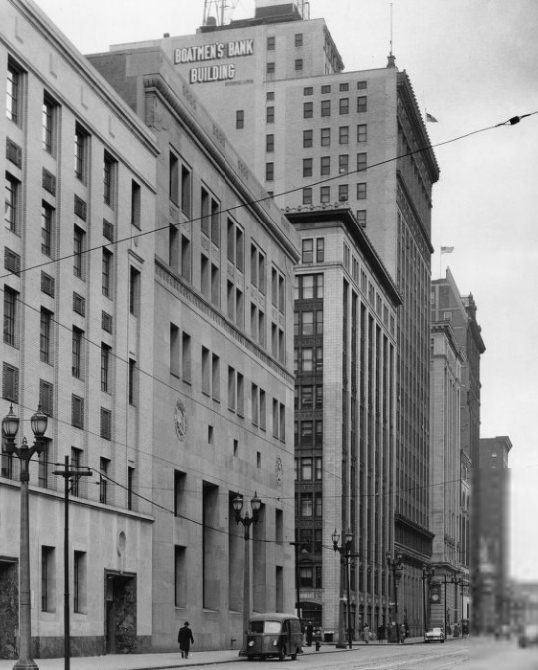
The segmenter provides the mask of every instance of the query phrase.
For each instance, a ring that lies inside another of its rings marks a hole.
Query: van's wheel
[[[297,653],[293,653],[295,654],[291,654],[291,660],[295,661],[297,658]]]
[[[247,661],[252,661],[254,658],[255,657],[251,654],[247,654]]]
[[[285,660],[286,652],[286,651],[285,647],[281,647],[279,651],[279,657],[278,657],[281,662]]]

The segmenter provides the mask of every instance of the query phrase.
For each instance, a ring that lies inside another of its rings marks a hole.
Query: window
[[[134,510],[133,503],[134,482],[135,474],[135,468],[129,466],[127,469],[127,510]]]
[[[321,116],[323,117],[327,117],[331,116],[331,101],[329,100],[322,100],[321,103]]]
[[[266,100],[269,101],[274,101],[275,97],[275,95],[274,91],[267,91],[266,96]]]
[[[311,158],[304,158],[303,161],[303,177],[311,177],[313,173],[313,159]]]
[[[109,459],[101,457],[100,460],[99,488],[99,502],[103,504],[107,504],[108,482],[108,472],[110,463]]]
[[[102,251],[102,295],[106,297],[110,298],[112,294],[112,271],[113,253],[103,246]]]
[[[339,112],[341,115],[345,115],[349,114],[349,98],[340,98],[339,103]]]
[[[303,118],[312,118],[313,116],[313,101],[303,102]]]
[[[348,154],[342,154],[344,155],[339,155],[338,160],[338,170],[339,174],[347,174],[349,171],[349,158]]]
[[[275,114],[275,110],[274,106],[268,106],[266,109],[266,124],[270,124],[274,123]]]
[[[41,213],[41,252],[50,258],[52,257],[52,245],[54,225],[54,216],[55,212],[54,209],[45,202],[42,202]]]
[[[104,311],[102,311],[102,317],[101,326],[103,330],[107,332],[112,333],[113,323],[113,318],[111,315]]]
[[[82,465],[82,458],[83,454],[82,450],[74,447],[71,447],[71,464],[74,470],[79,469]],[[81,491],[80,480],[82,478],[74,477],[71,483],[71,491],[74,496],[79,496]]]
[[[86,609],[86,558],[86,553],[81,551],[74,551],[73,568],[73,611],[76,613],[83,613]]]
[[[72,393],[72,411],[71,424],[76,427],[83,429],[84,427],[84,399]],[[74,495],[79,495],[74,490],[73,486],[73,491]],[[77,481],[77,489],[78,487],[78,482],[76,477],[74,481]],[[75,465],[73,462],[73,466]]]
[[[366,89],[367,87],[367,81],[358,81],[357,84],[357,89]]]
[[[303,148],[311,148],[313,145],[313,130],[309,129],[307,130],[303,130]]]
[[[55,146],[55,119],[57,106],[46,93],[44,96],[42,107],[42,145],[44,150],[53,155]]]
[[[304,46],[303,45],[303,34],[301,33],[296,33],[294,37],[294,42],[296,47]]]
[[[274,134],[270,134],[266,135],[266,153],[270,153],[274,152]]]
[[[312,200],[312,187],[308,187],[303,189],[303,193],[302,204],[305,205],[311,205],[313,201]]]
[[[175,607],[186,607],[186,595],[188,591],[188,577],[186,567],[186,549],[184,546],[174,545],[174,601]]]
[[[302,263],[304,264],[313,262],[313,238],[307,239],[302,239]]]
[[[285,280],[284,276],[277,268],[273,267],[272,270],[272,305],[278,309],[280,313],[284,314],[285,310]]]
[[[235,125],[236,129],[243,129],[244,127],[244,110],[236,110],[236,121]]]
[[[83,128],[77,123],[75,128],[74,143],[74,167],[75,175],[80,181],[85,182],[87,177],[88,145],[89,143],[89,136]]]
[[[303,59],[296,59],[295,62],[295,71],[302,71],[303,69]]]
[[[38,467],[38,485],[42,488],[48,488],[49,482],[49,475],[50,441],[47,439],[42,442],[42,450],[39,456]],[[45,411],[42,405],[41,407],[42,411]]]
[[[275,36],[268,36],[267,39],[267,43],[266,41],[268,51],[272,51],[275,50],[275,43],[276,39]]]
[[[112,416],[111,411],[107,409],[102,407],[100,414],[100,436],[104,439],[111,440],[111,426]]]
[[[212,377],[211,381],[212,389],[212,398],[217,401],[220,401],[220,358],[217,354],[212,354]]]
[[[85,240],[85,233],[83,229],[76,225],[75,224],[73,235],[73,270],[74,276],[84,280],[84,262]]]
[[[19,369],[15,367],[4,362],[2,371],[3,375],[2,382],[2,396],[3,398],[12,402],[18,403]]]
[[[18,309],[17,305],[18,297],[18,293],[7,286],[4,285],[4,320],[3,329],[4,327],[3,339],[4,343],[15,347],[18,346],[18,334],[17,330],[18,322]]]
[[[363,171],[367,169],[367,152],[357,153],[357,171]]]
[[[40,379],[39,396],[39,403],[43,412],[49,416],[53,416],[54,396],[54,388],[53,384],[47,381]]]
[[[330,156],[324,156],[320,157],[320,173],[322,176],[331,174],[330,173]]]
[[[73,325],[72,334],[72,376],[81,380],[82,376],[83,348],[83,331]]]
[[[170,339],[169,346],[169,363],[170,373],[175,376],[179,377],[180,371],[179,364],[180,366],[180,339],[179,328],[174,324],[170,322],[170,331],[169,335]]]
[[[41,611],[48,612],[53,612],[55,609],[55,551],[54,547],[42,545],[41,548]]]
[[[364,228],[366,228],[366,210],[364,209],[358,209],[357,212],[357,220],[358,224]]]
[[[191,216],[192,196],[191,192],[192,186],[192,174],[189,168],[183,165],[181,171],[181,209],[186,216]]]
[[[331,134],[331,129],[329,128],[321,128],[320,131],[320,142],[321,146],[330,146]]]
[[[169,154],[169,198],[175,205],[179,205],[179,160],[177,156],[174,152],[170,151]]]
[[[347,184],[340,184],[338,187],[338,199],[340,202],[344,202],[349,200],[349,188]]]
[[[366,142],[367,140],[367,125],[365,124],[361,124],[357,125],[357,142],[362,143]]]
[[[41,274],[41,291],[53,298],[55,294],[55,285],[54,278],[42,271]]]
[[[367,96],[360,96],[358,97],[357,98],[357,111],[358,113],[362,113],[367,111]]]
[[[129,299],[129,305],[130,313],[134,316],[138,316],[140,309],[140,293],[141,273],[131,265],[130,270]]]
[[[349,142],[349,127],[347,126],[343,126],[339,127],[339,144],[342,145],[347,145]]]
[[[130,406],[136,406],[138,387],[137,389],[138,384],[136,360],[130,358],[128,362],[128,401]]]
[[[183,376],[183,380],[189,384],[191,380],[191,337],[188,333],[182,332],[182,342],[181,363]]]
[[[106,205],[113,208],[114,200],[114,182],[116,167],[116,162],[110,154],[106,151],[104,152],[103,167],[103,200]]]
[[[20,125],[21,117],[22,76],[22,72],[10,59],[8,61],[6,88],[6,114],[7,118],[15,123]]]
[[[40,318],[40,360],[45,363],[51,363],[51,336],[52,314],[51,312],[41,307]]]
[[[18,212],[19,182],[13,177],[6,172],[5,179],[5,201],[4,218],[6,226],[11,232],[18,233]]]
[[[101,391],[106,393],[110,393],[110,367],[111,351],[111,347],[104,343],[101,343]]]
[[[140,229],[141,225],[141,188],[139,184],[133,180],[131,182],[131,225],[139,229]]]
[[[275,63],[273,62],[267,62],[266,67],[266,73],[269,75],[271,75],[275,73]]]
[[[201,389],[203,394],[210,395],[210,352],[206,347],[202,346],[201,351],[201,357],[202,365],[201,369],[202,375],[202,380]]]
[[[312,458],[307,457],[301,459],[301,480],[312,480]],[[304,387],[303,392],[304,390],[309,387]],[[305,406],[307,405],[302,405]]]
[[[316,262],[324,262],[324,238],[316,238]],[[318,279],[323,279],[322,275],[318,275]],[[318,297],[323,297],[319,295],[318,295]]]
[[[359,200],[368,198],[367,197],[367,184],[364,182],[357,184],[357,199]]]
[[[330,202],[330,187],[328,186],[324,186],[320,187],[320,201],[321,203],[326,204]]]
[[[266,181],[273,181],[274,179],[274,163],[272,162],[267,162],[265,166],[265,177]]]
[[[13,251],[7,247],[4,247],[4,268],[14,274],[18,274],[20,272],[20,268],[21,260],[20,255]]]

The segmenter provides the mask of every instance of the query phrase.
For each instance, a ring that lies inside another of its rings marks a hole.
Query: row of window
[[[332,89],[332,84],[323,84],[320,88],[321,94],[327,94],[331,93]],[[338,92],[345,92],[350,90],[349,83],[347,82],[340,82],[338,86]],[[314,88],[311,86],[303,88],[303,92],[304,96],[310,96],[314,94]],[[367,81],[365,80],[358,81],[356,86],[358,90],[367,89]]]
[[[323,477],[322,466],[322,456],[313,457],[309,456],[307,457],[295,458],[295,480],[298,481],[321,481]]]
[[[276,36],[268,36],[266,40],[266,47],[267,51],[274,51],[276,48]],[[294,33],[294,43],[295,47],[303,47],[303,33]]]

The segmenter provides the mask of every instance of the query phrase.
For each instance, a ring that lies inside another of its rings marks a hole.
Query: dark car
[[[533,645],[538,644],[538,624],[528,624],[524,626],[524,627],[520,634],[519,633],[518,643],[520,647],[525,647],[529,645]]]
[[[433,641],[438,641],[444,644],[445,636],[442,627],[433,627],[426,630],[424,634],[424,642],[427,643]]]

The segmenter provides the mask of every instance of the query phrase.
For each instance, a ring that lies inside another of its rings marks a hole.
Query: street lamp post
[[[398,618],[398,585],[403,573],[403,559],[401,554],[396,552],[392,556],[391,552],[387,552],[386,557],[389,568],[392,572],[393,579],[394,601],[394,617],[396,624],[396,630],[397,640],[400,641],[400,634]]]
[[[20,462],[20,549],[19,572],[19,658],[13,667],[19,670],[36,670],[38,667],[32,657],[31,640],[31,605],[30,572],[29,523],[29,463],[34,453],[41,454],[45,446],[44,434],[47,427],[48,419],[39,406],[37,411],[31,418],[31,425],[35,438],[34,444],[29,447],[25,436],[18,448],[14,442],[19,428],[19,418],[14,414],[12,404],[9,411],[2,421],[2,435],[4,443],[4,453],[11,455],[16,454]]]
[[[348,647],[352,649],[352,637],[351,614],[350,589],[350,575],[349,573],[350,561],[353,556],[351,552],[353,536],[349,528],[345,535],[344,544],[339,547],[340,536],[336,529],[331,536],[334,551],[340,553],[345,567],[346,594],[347,606],[347,635]]]
[[[250,548],[249,544],[250,534],[250,526],[258,522],[262,502],[257,496],[256,492],[250,503],[252,512],[252,516],[250,516],[247,510],[243,517],[241,514],[243,507],[243,497],[238,494],[232,501],[232,505],[234,512],[235,520],[237,524],[241,523],[244,528],[244,572],[243,595],[243,646],[240,655],[246,654],[247,648],[247,636],[250,611]]]

